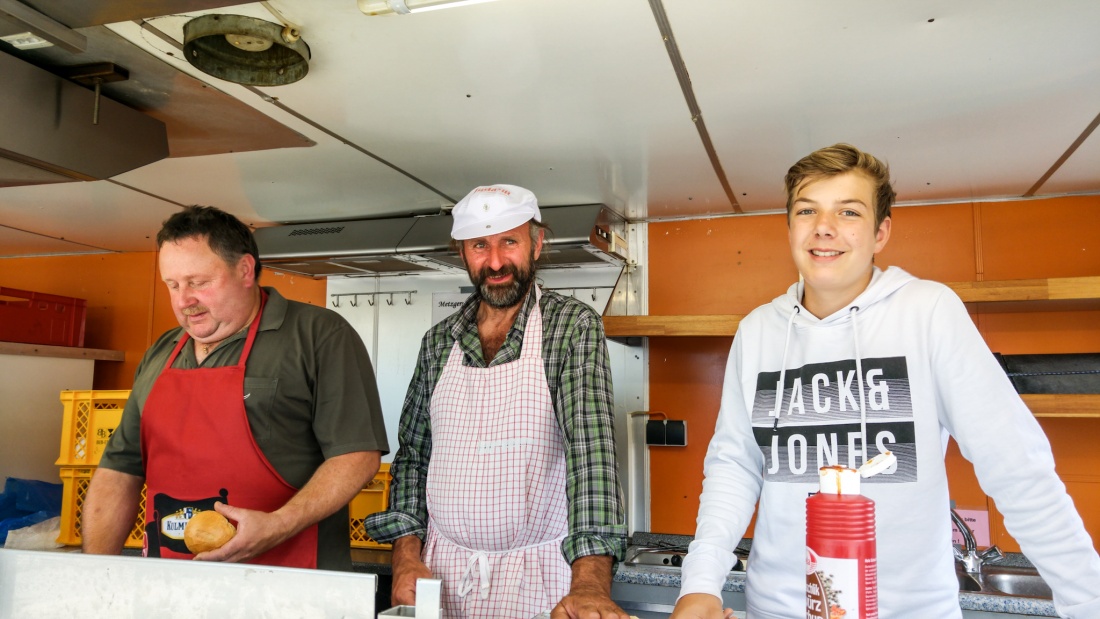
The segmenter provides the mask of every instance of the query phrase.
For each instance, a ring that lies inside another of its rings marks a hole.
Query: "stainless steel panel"
[[[98,124],[93,124],[94,93],[15,57],[0,53],[0,74],[4,75],[4,88],[0,90],[0,117],[4,118],[4,131],[0,133],[0,153],[6,153],[19,161],[62,175],[81,180],[105,179],[167,157],[168,153],[167,134],[163,123],[106,97],[100,97]]]

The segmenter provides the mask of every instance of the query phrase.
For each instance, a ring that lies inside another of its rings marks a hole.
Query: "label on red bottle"
[[[806,619],[877,619],[877,593],[873,580],[868,584],[867,572],[875,574],[875,559],[851,559],[820,556],[811,549],[807,549],[806,584]]]

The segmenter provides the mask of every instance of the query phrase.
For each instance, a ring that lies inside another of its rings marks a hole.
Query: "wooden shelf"
[[[717,336],[733,336],[742,317],[738,315],[706,315],[690,316],[681,315],[677,316],[603,316],[603,322],[607,337],[700,336],[712,337]]]
[[[1035,416],[1041,418],[1100,418],[1100,394],[1025,394],[1020,396]]]
[[[1087,277],[947,283],[965,303],[978,304],[983,311],[998,308],[1009,311],[1023,311],[1039,309],[1100,309],[1100,276]],[[615,338],[640,337],[733,337],[743,315],[673,315],[669,316],[603,316],[606,336]]]
[[[1075,278],[1058,278],[977,282],[957,282],[945,284],[954,290],[964,302],[971,303],[1029,301],[1046,301],[1091,300],[1100,299],[1100,277],[1077,277]]]
[[[81,348],[7,342],[0,341],[0,354],[34,356],[59,358],[82,359],[105,361],[125,361],[125,352],[101,349]]]

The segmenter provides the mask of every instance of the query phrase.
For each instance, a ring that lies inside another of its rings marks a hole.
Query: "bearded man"
[[[416,578],[441,578],[444,617],[528,618],[553,608],[552,617],[628,618],[610,599],[613,560],[622,558],[626,545],[625,519],[615,461],[611,375],[601,318],[590,306],[534,286],[537,262],[543,247],[545,231],[534,193],[511,184],[477,187],[454,207],[452,235],[475,290],[459,311],[427,331],[403,408],[399,432],[400,447],[391,466],[393,480],[389,510],[368,517],[365,528],[377,542],[394,542],[392,603],[414,605]]]

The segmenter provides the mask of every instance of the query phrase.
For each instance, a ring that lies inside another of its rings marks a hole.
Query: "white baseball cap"
[[[541,223],[541,216],[535,195],[525,188],[504,184],[495,184],[488,186],[481,186],[474,189],[455,205],[451,212],[453,221],[451,237],[456,240],[464,240],[497,234],[513,229],[533,219]]]

